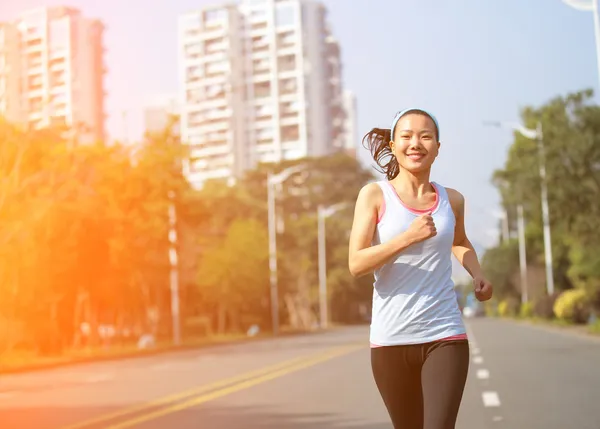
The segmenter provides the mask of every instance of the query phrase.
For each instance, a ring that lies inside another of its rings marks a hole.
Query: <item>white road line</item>
[[[494,416],[493,419],[494,422],[499,422],[503,420],[503,417],[501,416]]]
[[[489,371],[486,369],[481,369],[477,370],[477,378],[480,379],[488,379],[489,377]]]
[[[493,391],[487,391],[482,393],[482,397],[483,401],[485,407],[498,407],[501,405],[499,397],[497,393]]]
[[[474,347],[472,351],[473,354],[475,355],[479,355],[481,352],[479,348],[475,347]]]
[[[482,364],[483,362],[483,357],[481,356],[476,356],[473,358],[473,362],[476,364]]]

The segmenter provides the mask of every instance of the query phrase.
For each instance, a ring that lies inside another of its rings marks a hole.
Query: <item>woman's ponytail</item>
[[[362,141],[365,148],[369,150],[374,160],[381,169],[379,171],[385,174],[388,180],[395,178],[399,172],[399,165],[390,147],[391,135],[391,129],[386,129],[374,128],[364,136]]]

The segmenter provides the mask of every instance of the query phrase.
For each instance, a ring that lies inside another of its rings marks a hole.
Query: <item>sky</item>
[[[516,121],[525,106],[538,106],[557,96],[588,88],[598,91],[598,74],[592,14],[572,9],[560,0],[393,0],[323,0],[327,7],[332,31],[341,44],[344,86],[356,94],[358,106],[358,130],[361,137],[373,127],[389,127],[395,113],[407,107],[424,107],[436,115],[440,125],[442,148],[432,172],[432,180],[462,192],[466,199],[466,229],[471,239],[480,247],[492,246],[498,238],[499,195],[490,182],[494,170],[503,167],[512,138],[512,131],[483,126],[483,120]],[[141,110],[148,101],[163,94],[176,94],[178,89],[177,40],[177,19],[180,14],[220,1],[190,0],[108,0],[94,2],[90,0],[20,0],[0,2],[0,21],[13,20],[23,10],[38,6],[67,5],[80,8],[85,16],[102,20],[106,26],[105,42],[108,73],[106,77],[108,122],[107,127],[111,138],[123,139],[125,132],[130,141],[141,135]],[[123,119],[123,112],[127,112],[127,127]],[[369,153],[362,153],[361,158],[366,159]]]

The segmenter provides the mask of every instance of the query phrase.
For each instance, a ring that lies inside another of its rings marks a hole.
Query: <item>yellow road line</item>
[[[317,364],[339,356],[344,355],[363,347],[354,345],[341,347],[329,352],[297,364],[279,369],[261,376],[246,380],[224,388],[204,394],[180,403],[128,420],[107,427],[104,429],[125,429],[157,418],[199,405],[204,403],[251,387],[282,376]]]
[[[206,392],[224,387],[231,384],[238,383],[247,379],[263,375],[295,364],[310,358],[310,356],[303,356],[244,373],[191,389],[175,394],[167,396],[148,402],[134,406],[123,408],[117,411],[82,421],[60,428],[61,429],[83,429],[91,426],[95,426],[115,419],[172,403],[186,398],[195,396]],[[337,351],[340,347],[333,349]]]

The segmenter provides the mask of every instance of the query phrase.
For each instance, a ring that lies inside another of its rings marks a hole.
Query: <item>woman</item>
[[[364,137],[374,158],[387,175],[386,179],[362,187],[357,199],[349,249],[349,269],[354,277],[374,273],[373,309],[370,335],[372,372],[395,429],[454,429],[467,376],[469,364],[469,347],[451,276],[453,254],[473,278],[475,296],[482,302],[492,297],[492,286],[484,277],[473,247],[465,233],[464,220],[464,198],[459,192],[430,181],[431,167],[439,152],[439,126],[434,116],[421,109],[408,109],[396,114],[391,129],[374,129]]]

